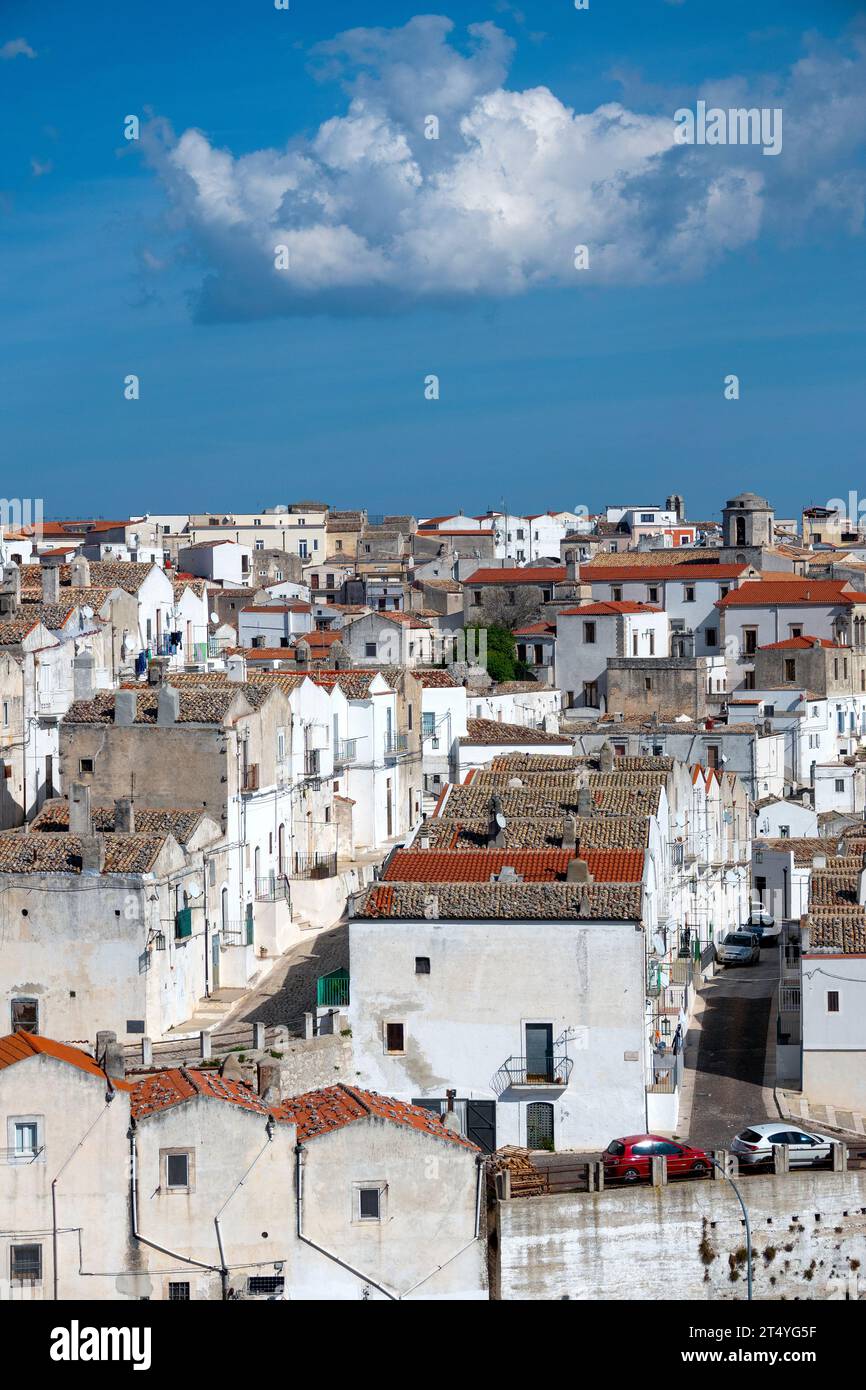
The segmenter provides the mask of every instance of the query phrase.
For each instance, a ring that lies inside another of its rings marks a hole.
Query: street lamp
[[[752,1273],[752,1257],[751,1234],[749,1216],[739,1188],[720,1163],[713,1157],[707,1155],[708,1161],[718,1170],[733,1189],[736,1195],[743,1213],[746,1233],[747,1268],[747,1300],[752,1301],[753,1296]]]

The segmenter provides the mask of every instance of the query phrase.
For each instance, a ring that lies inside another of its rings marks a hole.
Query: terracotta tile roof
[[[806,635],[797,637],[793,637],[777,642],[763,645],[758,649],[764,651],[781,650],[808,650],[816,647],[841,649],[841,644],[834,643],[829,639]]]
[[[639,921],[641,917],[642,892],[641,887],[603,884],[532,883],[508,884],[416,884],[379,884],[368,889],[357,902],[356,916],[416,920],[428,917],[432,906],[440,919],[489,920],[537,920],[602,919],[616,921]]]
[[[759,848],[759,842],[773,851],[793,852],[796,864],[811,864],[814,855],[833,856],[838,842],[834,837],[807,837],[761,837],[755,838],[754,845]]]
[[[501,584],[519,585],[524,584],[540,585],[541,584],[563,582],[567,576],[566,566],[552,566],[548,567],[505,568],[480,568],[463,581],[464,588],[474,585]]]
[[[81,1050],[37,1034],[19,1032],[0,1038],[0,1070],[35,1056],[49,1056],[98,1078],[105,1084],[105,1074],[93,1057]],[[122,1080],[112,1078],[112,1086],[118,1090],[132,1090],[131,1084]]]
[[[62,629],[78,611],[77,605],[68,602],[62,602],[55,604],[48,604],[28,601],[18,615],[19,618],[30,618],[34,621],[41,621],[48,630],[54,632]]]
[[[389,860],[381,881],[390,882],[454,883],[463,882],[485,883],[508,866],[527,882],[549,883],[564,880],[571,860],[577,857],[573,850],[564,849],[512,850],[491,848],[474,852],[465,850],[445,851],[410,848],[396,851]],[[596,882],[623,883],[638,883],[642,880],[644,856],[641,850],[581,850],[580,857],[585,859]]]
[[[170,833],[179,844],[185,844],[201,822],[204,812],[199,808],[150,809],[136,806],[135,811],[136,834],[165,836]],[[69,805],[65,799],[55,798],[46,801],[30,824],[30,832],[57,833],[67,831],[69,826]],[[114,833],[115,805],[92,807],[94,831],[103,834]]]
[[[222,724],[231,706],[241,691],[241,686],[237,684],[200,688],[198,684],[186,684],[172,679],[169,683],[180,691],[178,723]],[[65,723],[83,723],[112,724],[114,720],[115,691],[100,691],[92,699],[73,702],[63,719]],[[136,724],[157,724],[158,687],[137,687],[137,703]]]
[[[591,564],[581,566],[580,577],[583,582],[598,583],[645,582],[671,582],[687,583],[704,580],[724,582],[738,578],[751,567],[747,564],[716,564],[712,563],[666,564],[657,562],[636,563],[631,560],[624,564],[621,557],[617,565],[602,563],[600,557],[596,557]]]
[[[114,561],[91,561],[88,566],[91,585],[98,587],[116,587],[135,594],[148,577],[152,570],[159,567],[150,562]],[[42,564],[28,564],[21,566],[21,589],[41,587]],[[71,566],[63,563],[60,568],[60,586],[71,586]]]
[[[804,958],[808,958],[815,952],[826,952],[845,955],[866,955],[866,911],[861,907],[835,908],[811,910],[807,919],[809,941],[808,950],[804,952]]]
[[[556,636],[556,624],[548,621],[539,621],[514,630],[513,636]]]
[[[143,1078],[132,1086],[131,1114],[135,1120],[139,1121],[200,1096],[240,1106],[259,1115],[268,1116],[272,1111],[251,1087],[242,1082],[223,1079],[218,1073],[199,1071],[184,1067],[161,1070]]]
[[[178,576],[175,574],[172,581],[175,598],[179,598],[186,589],[192,590],[198,597],[203,598],[207,596],[207,582],[200,578],[195,578],[187,576]]]
[[[20,644],[38,625],[39,619],[34,616],[18,617],[0,622],[0,646],[10,646]]]
[[[704,547],[672,547],[655,550],[600,553],[592,561],[593,568],[628,569],[658,568],[667,570],[694,566],[716,570],[733,569],[740,573],[747,566],[743,564],[723,565],[713,559],[713,553]],[[591,539],[593,535],[577,532],[572,534],[575,540]],[[617,530],[614,524],[611,529]]]
[[[577,841],[584,858],[591,849],[624,850],[643,850],[648,844],[649,816],[633,814],[620,816],[595,814],[589,817],[573,816]],[[490,813],[485,817],[461,818],[430,818],[425,827],[432,849],[464,852],[486,848],[489,842]],[[505,830],[506,847],[510,851],[561,848],[566,826],[564,815],[530,815],[509,820]]]
[[[36,833],[32,834],[14,831],[0,833],[0,873],[21,874],[80,874],[82,869],[82,842],[80,837],[69,834]],[[102,874],[140,874],[149,872],[166,843],[166,834],[152,834],[138,833],[131,835],[113,833],[105,837],[105,851]]]
[[[615,616],[625,614],[648,613],[656,613],[665,611],[659,607],[630,600],[610,600],[583,604],[559,610],[557,618],[565,616],[593,617],[598,616]]]
[[[858,603],[866,603],[866,594],[851,589],[847,580],[819,580],[797,576],[795,582],[765,579],[747,582],[716,603],[721,610],[733,607],[808,606],[839,606],[850,607]]]
[[[821,906],[858,906],[858,889],[861,866],[861,860],[852,856],[843,869],[839,867],[840,859],[828,860],[828,867],[823,869],[813,869],[810,880],[810,909]]]
[[[423,688],[458,688],[458,682],[445,670],[434,669],[430,670],[419,669],[415,668],[412,673]]]
[[[369,699],[371,685],[377,675],[384,677],[381,668],[372,668],[361,670],[343,670],[339,671],[316,668],[309,672],[310,679],[329,691],[338,685],[348,699]]]
[[[376,1119],[411,1128],[429,1137],[457,1144],[476,1153],[477,1146],[444,1126],[440,1118],[427,1109],[343,1084],[339,1084],[302,1094],[283,1101],[273,1112],[278,1118],[296,1124],[298,1140],[305,1143],[358,1121]]]
[[[501,682],[495,685],[491,693],[492,695],[513,694],[540,694],[549,695],[553,693],[552,688],[538,681],[530,679],[531,680],[518,680]]]
[[[461,745],[466,745],[545,744],[568,744],[571,740],[565,735],[554,734],[520,725],[503,723],[493,720],[476,718],[467,720],[467,735],[460,739]]]

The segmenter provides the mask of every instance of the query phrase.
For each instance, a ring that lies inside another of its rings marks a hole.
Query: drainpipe
[[[252,1170],[266,1151],[272,1141],[275,1128],[273,1119],[270,1115],[266,1124],[267,1141],[250,1166],[239,1180],[214,1218],[215,1229],[221,1264],[221,1276],[223,1300],[227,1299],[227,1288],[228,1268],[225,1253],[221,1224],[222,1215],[231,1201],[243,1185]]]
[[[305,1146],[299,1143],[295,1146],[296,1164],[296,1231],[299,1240],[308,1245],[354,1275],[384,1294],[389,1300],[398,1301],[400,1296],[393,1293],[370,1277],[315,1242],[303,1233],[303,1166],[302,1157],[306,1152]]]

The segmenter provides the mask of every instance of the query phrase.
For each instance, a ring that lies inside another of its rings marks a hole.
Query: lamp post
[[[749,1216],[739,1188],[720,1163],[713,1157],[707,1155],[710,1163],[718,1170],[733,1189],[743,1212],[746,1234],[747,1268],[747,1300],[752,1302],[753,1294],[752,1269],[752,1257],[751,1234]]]

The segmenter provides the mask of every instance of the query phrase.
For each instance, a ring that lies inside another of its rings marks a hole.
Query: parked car
[[[800,1129],[784,1121],[757,1124],[742,1131],[731,1141],[730,1150],[742,1164],[772,1163],[774,1145],[783,1145],[789,1149],[789,1166],[810,1166],[827,1160],[832,1153],[833,1141],[824,1136]]]
[[[762,909],[755,909],[750,914],[742,929],[757,932],[759,936],[761,945],[774,941],[778,941],[781,935],[781,924],[776,921],[772,914]]]
[[[744,929],[733,932],[729,932],[717,952],[717,960],[724,965],[753,965],[759,962],[760,956],[760,940],[752,931]]]
[[[603,1154],[605,1178],[621,1178],[632,1183],[651,1176],[651,1157],[664,1155],[667,1159],[669,1175],[674,1175],[689,1172],[699,1175],[709,1174],[712,1165],[705,1151],[654,1134],[640,1134],[612,1140]]]

